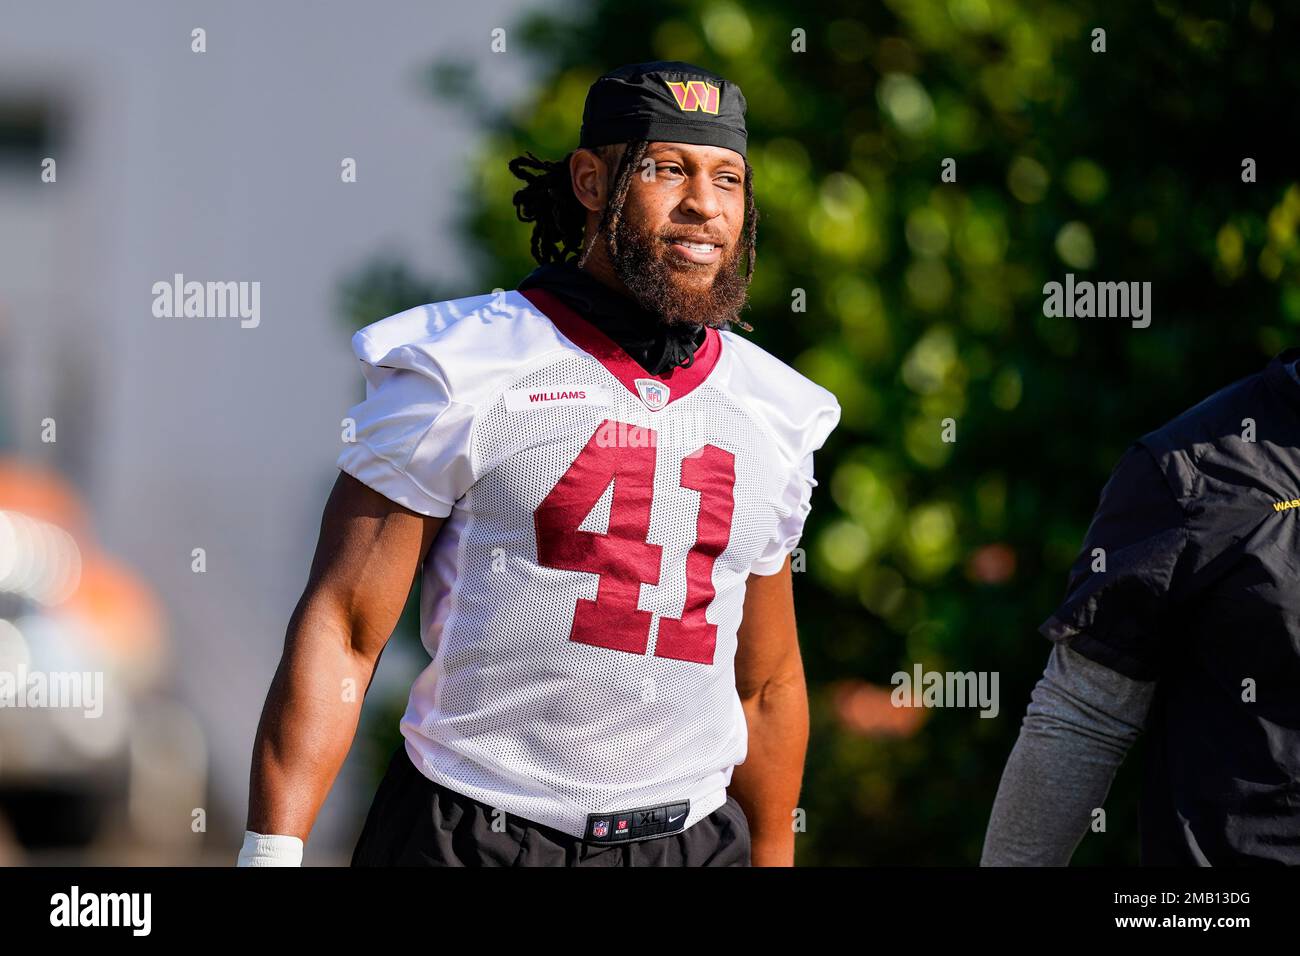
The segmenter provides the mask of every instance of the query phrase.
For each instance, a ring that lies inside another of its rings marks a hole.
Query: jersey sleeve
[[[389,499],[413,511],[435,517],[447,517],[474,481],[472,450],[474,407],[456,400],[446,375],[432,361],[403,361],[401,349],[379,356],[362,331],[353,340],[354,350],[362,361],[367,384],[365,400],[351,408],[347,414],[355,423],[355,439],[346,443],[337,463],[339,468]]]
[[[782,567],[787,557],[799,544],[806,519],[811,510],[812,491],[819,484],[814,476],[814,453],[823,446],[830,433],[839,422],[841,412],[838,404],[829,393],[825,393],[824,402],[815,409],[808,424],[800,431],[800,440],[795,453],[797,464],[793,467],[784,488],[780,509],[781,514],[776,533],[757,560],[751,566],[750,573],[761,575],[776,574]]]
[[[1046,637],[1130,678],[1148,681],[1158,678],[1171,618],[1177,603],[1184,597],[1189,536],[1184,512],[1151,452],[1139,442],[1127,449],[1104,488],[1080,554],[1071,569],[1065,599],[1039,630]]]

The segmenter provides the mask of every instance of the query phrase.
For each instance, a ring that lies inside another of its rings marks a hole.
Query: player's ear
[[[574,193],[581,204],[590,212],[602,212],[606,204],[611,168],[604,158],[595,151],[587,148],[578,148],[572,153],[569,163],[571,180]],[[617,161],[617,155],[611,157],[612,161]]]

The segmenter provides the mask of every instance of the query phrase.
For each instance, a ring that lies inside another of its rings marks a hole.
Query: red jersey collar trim
[[[534,287],[520,292],[570,340],[597,360],[634,395],[641,396],[635,383],[637,379],[650,379],[666,385],[669,390],[669,398],[665,405],[684,397],[705,381],[719,361],[723,343],[717,329],[707,328],[705,341],[696,351],[694,361],[690,367],[676,367],[666,376],[652,374],[644,369],[615,342],[597,327],[545,289]]]

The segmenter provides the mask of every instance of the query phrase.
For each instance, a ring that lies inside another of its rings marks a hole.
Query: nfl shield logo
[[[607,837],[608,831],[608,820],[599,820],[594,823],[593,828],[593,836],[599,838]]]
[[[655,411],[662,409],[667,403],[669,399],[669,388],[664,384],[652,379],[636,379],[635,383],[640,397],[648,409]]]

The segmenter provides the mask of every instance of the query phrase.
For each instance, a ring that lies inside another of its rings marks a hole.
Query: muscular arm
[[[1055,645],[1044,674],[1036,686],[1017,742],[1007,762],[989,822],[981,866],[1066,866],[1090,825],[1092,810],[1103,805],[1118,766],[1144,724],[1156,684],[1134,680],[1096,663],[1063,645]]]
[[[800,791],[809,727],[807,694],[795,625],[790,564],[788,558],[780,571],[772,575],[751,575],[748,580],[735,662],[737,688],[749,726],[747,760],[734,769],[730,789],[749,819],[752,841],[753,866],[792,866],[794,859],[794,836],[792,816]]]
[[[290,620],[282,656],[263,709],[253,750],[247,829],[258,833],[295,836],[305,841],[354,738],[363,701],[381,653],[403,609],[416,573],[442,522],[399,506],[345,473],[340,473],[326,506],[307,586]]]

